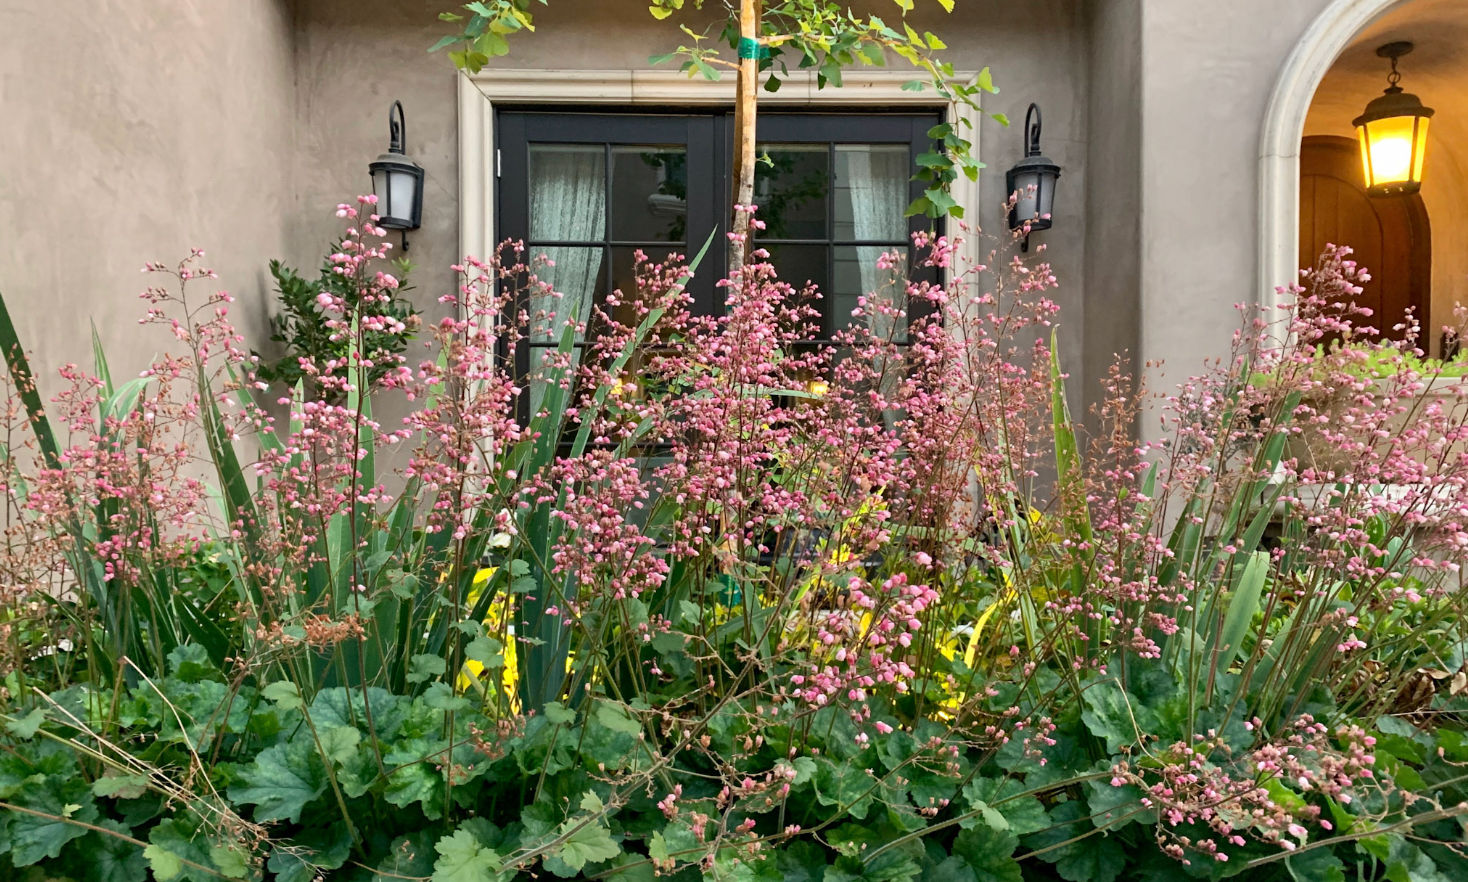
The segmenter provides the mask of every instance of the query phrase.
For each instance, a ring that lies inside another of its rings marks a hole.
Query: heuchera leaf
[[[1099,828],[1117,829],[1134,822],[1150,825],[1156,822],[1156,811],[1144,807],[1142,802],[1143,794],[1137,785],[1112,786],[1108,776],[1087,781],[1089,810],[1093,815],[1093,824]],[[1105,772],[1110,765],[1104,760],[1097,764],[1097,771]]]
[[[384,757],[383,761],[401,766],[391,771],[384,797],[390,804],[400,807],[406,807],[419,802],[426,817],[433,819],[441,818],[443,778],[441,774],[426,763],[416,759],[428,754],[426,750],[421,751],[410,749],[427,744],[421,739],[416,739]]]
[[[1018,837],[1008,830],[1000,830],[984,825],[960,831],[955,839],[953,849],[955,855],[967,861],[977,882],[1020,882],[1022,877],[1020,865],[1011,857],[1019,842]]]
[[[1036,797],[1029,795],[1020,795],[1027,787],[1014,778],[990,778],[976,777],[964,787],[962,794],[972,810],[979,809],[980,803],[1002,817],[1008,828],[1018,835],[1033,833],[1048,827],[1049,823],[1044,807]],[[976,818],[961,824],[966,828],[982,822]],[[1003,829],[999,824],[990,824],[996,828]]]
[[[455,695],[453,688],[448,684],[441,681],[432,683],[424,693],[423,700],[429,707],[447,712],[468,710],[472,705],[470,701],[464,697]]]
[[[1060,876],[1069,882],[1114,882],[1126,865],[1126,854],[1115,838],[1096,833],[1093,825],[1083,819],[1089,814],[1083,802],[1072,800],[1058,805],[1050,810],[1051,827],[1025,838],[1025,846],[1033,850],[1050,849],[1038,856],[1043,860],[1054,863]]]
[[[29,779],[12,799],[17,804],[40,814],[14,813],[11,819],[10,832],[12,842],[11,859],[16,867],[29,866],[47,858],[57,858],[67,843],[87,835],[88,829],[71,822],[94,823],[99,815],[88,784],[80,776],[36,775]]]
[[[158,882],[168,882],[181,876],[193,882],[218,882],[218,874],[202,868],[213,867],[208,853],[209,843],[206,836],[194,830],[181,820],[174,818],[161,821],[149,834],[150,845],[143,852]]]
[[[636,734],[642,731],[641,723],[629,715],[626,710],[619,705],[608,702],[601,702],[598,707],[596,714],[597,721],[608,728],[614,731],[630,734]]]
[[[260,696],[274,703],[283,710],[297,709],[303,706],[303,702],[296,684],[292,682],[283,680],[270,683],[262,689]]]
[[[47,709],[43,707],[36,707],[24,716],[6,722],[6,729],[17,738],[24,740],[34,737],[47,716]]]
[[[395,840],[389,850],[389,855],[378,863],[378,873],[374,878],[374,882],[388,882],[395,879],[410,878],[422,878],[430,875],[433,871],[435,859],[435,831],[423,830]]]
[[[585,818],[569,821],[563,829],[563,833],[571,829],[575,830],[563,845],[552,854],[578,873],[588,864],[612,859],[620,853],[620,847],[612,840],[610,830],[605,826],[597,822],[588,823]]]
[[[1082,713],[1082,719],[1092,734],[1106,741],[1108,750],[1114,754],[1119,753],[1123,747],[1135,743],[1137,739],[1138,726],[1143,708],[1129,697],[1114,680],[1103,680],[1095,683],[1085,689],[1083,697],[1085,709]]]
[[[300,738],[288,744],[277,744],[261,752],[251,764],[241,771],[239,783],[229,787],[229,799],[238,804],[252,804],[256,806],[254,819],[258,822],[285,819],[297,824],[305,806],[324,793],[327,784],[323,766],[309,739]]]
[[[409,683],[420,683],[443,675],[446,670],[446,661],[441,657],[434,654],[418,654],[413,656],[410,662],[410,672],[406,678]]]
[[[274,844],[267,867],[275,876],[276,882],[313,882],[320,870],[333,870],[341,867],[350,855],[352,839],[344,823],[328,827],[312,827],[287,842]]]
[[[565,725],[575,723],[576,713],[558,702],[548,702],[543,709],[543,714],[548,721],[555,725]]]
[[[145,882],[147,875],[147,863],[144,856],[144,850],[134,843],[120,837],[93,831],[82,845],[86,856],[85,865],[89,882]],[[101,819],[96,825],[124,836],[129,835],[129,827],[110,819]]]
[[[432,882],[494,882],[502,863],[498,854],[478,840],[470,831],[462,829],[440,839],[434,847],[439,856],[434,864]]]
[[[144,855],[158,882],[170,882],[182,873],[183,865],[179,857],[165,847],[154,844],[150,844],[144,851]]]

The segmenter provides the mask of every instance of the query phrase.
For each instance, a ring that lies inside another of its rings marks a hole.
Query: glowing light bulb
[[[1371,145],[1372,170],[1379,181],[1398,181],[1408,179],[1411,167],[1413,154],[1412,143],[1409,138],[1393,137],[1374,141]]]

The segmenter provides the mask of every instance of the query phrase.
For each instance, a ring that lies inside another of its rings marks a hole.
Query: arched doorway
[[[1273,307],[1279,305],[1278,287],[1292,284],[1299,264],[1298,245],[1300,150],[1305,122],[1314,93],[1334,61],[1362,28],[1401,0],[1332,0],[1295,46],[1280,73],[1267,108],[1261,138],[1259,158],[1260,190],[1259,223],[1258,296],[1262,305]]]
[[[1404,330],[1394,330],[1411,308],[1425,335],[1430,335],[1431,237],[1429,219],[1420,194],[1371,198],[1364,191],[1359,146],[1349,138],[1324,135],[1305,137],[1301,143],[1300,172],[1299,261],[1302,267],[1312,265],[1328,243],[1352,246],[1354,259],[1369,270],[1371,278],[1354,302],[1372,310],[1372,318],[1356,320],[1377,327],[1383,337],[1401,340]]]
[[[1313,261],[1314,242],[1302,236],[1301,178],[1304,142],[1315,135],[1354,135],[1353,120],[1383,89],[1387,67],[1377,51],[1384,43],[1414,41],[1415,50],[1405,68],[1408,89],[1438,111],[1428,140],[1427,168],[1420,197],[1439,245],[1431,254],[1431,277],[1420,296],[1430,295],[1433,324],[1424,322],[1420,345],[1434,355],[1451,354],[1446,326],[1458,326],[1457,305],[1468,305],[1468,250],[1454,246],[1468,238],[1468,94],[1468,55],[1460,50],[1468,39],[1468,3],[1463,0],[1331,0],[1300,39],[1280,72],[1265,116],[1260,147],[1260,198],[1257,295],[1262,306],[1273,307],[1283,303],[1278,288],[1293,283],[1299,266]],[[1378,271],[1370,256],[1361,254],[1362,262]],[[1284,314],[1269,312],[1277,320]]]

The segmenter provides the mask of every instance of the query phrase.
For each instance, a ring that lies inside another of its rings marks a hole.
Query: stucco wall
[[[407,111],[410,152],[427,171],[423,229],[410,236],[412,258],[419,264],[413,297],[430,314],[441,311],[435,300],[454,284],[446,268],[455,259],[457,206],[456,75],[445,56],[424,51],[446,28],[435,16],[447,6],[433,0],[311,0],[299,12],[297,44],[299,79],[298,110],[301,150],[297,175],[301,200],[293,237],[296,260],[309,261],[338,227],[330,210],[342,197],[367,187],[366,164],[385,147],[387,133],[385,118],[390,101],[401,98]],[[1086,34],[1079,0],[1036,0],[1022,5],[1002,0],[962,0],[956,13],[947,16],[933,3],[921,3],[915,22],[941,35],[951,48],[947,55],[958,68],[991,67],[1001,91],[986,104],[1016,121],[1008,130],[990,121],[982,123],[982,223],[997,233],[1003,229],[999,207],[1004,197],[1004,170],[1023,154],[1019,126],[1030,101],[1040,102],[1045,114],[1044,150],[1065,169],[1056,202],[1055,229],[1034,238],[1045,243],[1062,283],[1062,346],[1071,372],[1080,372],[1084,313],[1087,169],[1086,140]],[[515,35],[510,55],[495,63],[518,68],[609,69],[648,68],[648,56],[675,48],[682,36],[670,22],[655,22],[639,0],[558,0],[536,10],[536,33]],[[895,20],[890,3],[871,3],[871,8]]]
[[[267,261],[285,250],[293,149],[291,21],[285,0],[163,0],[49,4],[18,0],[0,0],[0,104],[4,109],[4,147],[0,164],[0,285],[22,338],[41,366],[52,369],[68,361],[92,364],[88,318],[95,320],[117,376],[134,375],[169,344],[166,333],[138,330],[144,260],[177,261],[198,245],[221,276],[219,284],[237,294],[236,315],[252,341],[264,336],[268,289]]]
[[[1142,252],[1141,355],[1166,362],[1153,376],[1156,389],[1163,390],[1197,372],[1205,355],[1224,355],[1241,319],[1233,304],[1256,302],[1259,146],[1265,110],[1282,65],[1300,37],[1330,0],[1230,0],[1143,0]],[[1147,435],[1156,436],[1155,423],[1143,426]]]
[[[1142,130],[1142,0],[1095,0],[1089,7],[1090,52],[1088,65],[1090,169],[1086,194],[1086,289],[1088,300],[1085,318],[1082,381],[1087,406],[1101,393],[1099,383],[1121,353],[1128,357],[1137,371],[1140,324],[1140,246],[1142,195],[1141,164]],[[1088,413],[1088,422],[1095,428],[1096,420]]]

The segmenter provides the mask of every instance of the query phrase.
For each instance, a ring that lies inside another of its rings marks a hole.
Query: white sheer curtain
[[[853,213],[854,235],[857,240],[885,240],[897,243],[906,239],[907,225],[904,215],[908,199],[909,157],[906,147],[891,149],[865,145],[857,147],[838,148],[846,152],[846,161]],[[893,246],[859,246],[856,251],[863,293],[873,307],[879,301],[894,302],[898,292],[897,285],[906,270],[901,264],[888,269],[878,268],[878,262],[884,252],[904,253],[904,248]],[[880,338],[887,339],[895,330],[892,318],[871,307],[865,310],[871,331]]]
[[[560,339],[564,321],[570,318],[583,325],[589,320],[602,261],[606,211],[605,156],[602,148],[553,145],[534,147],[531,157],[530,180],[530,238],[535,241],[587,242],[589,246],[550,246],[533,249],[544,253],[555,265],[541,269],[539,277],[560,295],[559,299],[548,295],[531,297],[530,310],[538,331],[532,338],[552,342]],[[530,391],[531,414],[538,412],[545,393],[544,384],[532,381]],[[548,317],[543,320],[534,318],[543,312]]]

